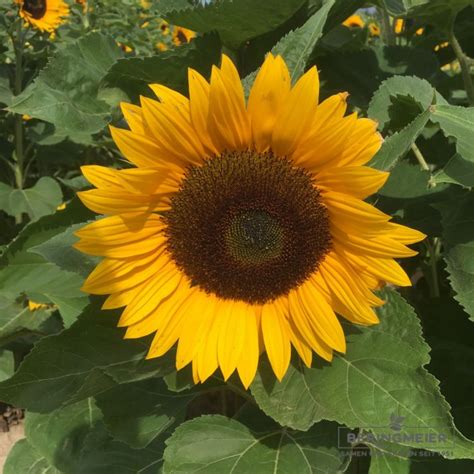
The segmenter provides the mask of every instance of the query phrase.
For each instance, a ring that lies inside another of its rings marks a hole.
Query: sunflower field
[[[474,47],[474,0],[0,0],[0,445],[14,426],[20,426],[21,438],[0,455],[0,469],[5,474],[197,473],[270,474],[345,473],[353,474],[474,473]]]

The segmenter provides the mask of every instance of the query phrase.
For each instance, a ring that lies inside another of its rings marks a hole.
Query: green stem
[[[429,253],[429,258],[430,280],[431,280],[430,289],[431,297],[437,298],[440,297],[439,277],[437,268],[439,248],[439,239],[434,238],[432,243],[429,239],[424,240]]]
[[[462,76],[469,103],[471,106],[474,105],[474,86],[470,72],[470,59],[464,52],[460,44],[455,35],[453,27],[451,28],[448,34],[449,41],[460,64]]]
[[[430,170],[429,166],[420,150],[416,144],[416,143],[411,144],[411,148],[414,154],[422,169],[426,171],[430,171]]]
[[[22,189],[24,182],[24,128],[22,115],[16,113],[15,118],[15,127],[14,131],[15,135],[15,181],[18,189]],[[16,32],[16,36],[14,40],[15,60],[15,73],[14,92],[17,97],[22,92],[23,84],[23,64],[24,36],[22,30],[22,20],[19,18]],[[17,224],[21,224],[23,215],[20,213],[14,217]]]
[[[380,8],[382,25],[382,31],[386,44],[391,46],[396,44],[396,40],[393,28],[390,22],[390,18],[387,11],[386,12],[385,8]]]

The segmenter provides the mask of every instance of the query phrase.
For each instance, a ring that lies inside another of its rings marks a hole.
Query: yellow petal
[[[240,356],[237,366],[238,373],[242,382],[243,386],[247,389],[253,381],[257,370],[260,351],[258,332],[258,322],[255,310],[250,311],[245,311],[241,313],[243,318],[246,318],[245,327],[245,335],[244,348]]]
[[[281,381],[287,371],[291,357],[291,348],[289,334],[288,324],[284,317],[278,309],[276,305],[269,303],[262,307],[261,321],[262,333],[266,351],[271,365],[278,380]]]
[[[291,90],[276,119],[272,135],[272,149],[278,156],[290,156],[304,138],[308,133],[317,107],[319,92],[319,82],[317,68],[313,67],[302,76]]]
[[[120,105],[122,112],[127,123],[132,131],[138,134],[144,135],[143,119],[140,107],[129,103],[121,102]]]
[[[289,93],[291,85],[291,81],[288,69],[281,56],[274,57],[270,52],[266,58],[257,75],[249,95],[248,106],[248,111],[251,118],[252,134],[255,147],[258,152],[262,152],[270,148],[273,128],[280,110],[286,99]]]
[[[334,312],[326,300],[320,293],[310,280],[298,288],[297,293],[304,312],[308,321],[313,328],[313,331],[330,347],[340,352],[345,352],[346,348],[345,337],[341,325]]]
[[[388,178],[389,173],[380,171],[367,167],[344,167],[340,168],[332,168],[326,169],[320,173],[314,178],[317,186],[340,193],[344,193],[360,199],[364,199],[374,193],[383,186]]]
[[[190,68],[188,71],[188,77],[190,101],[190,111],[191,121],[197,134],[200,138],[203,144],[211,153],[218,154],[219,151],[216,146],[212,141],[208,128],[209,103],[210,87],[209,83],[196,71]]]
[[[208,129],[214,143],[219,150],[229,149],[230,150],[242,150],[249,147],[251,140],[250,120],[245,107],[245,101],[242,88],[238,74],[230,60],[224,55],[222,61],[222,71],[215,67],[212,68],[209,98],[209,106]]]
[[[219,365],[226,381],[236,368],[242,352],[244,348],[247,318],[247,313],[252,311],[250,306],[247,303],[238,301],[228,301],[226,305],[222,309],[219,318],[221,319],[218,343],[218,355]]]

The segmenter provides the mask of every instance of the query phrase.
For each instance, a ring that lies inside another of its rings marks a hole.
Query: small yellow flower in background
[[[268,55],[257,75],[247,102],[236,66],[224,55],[220,67],[213,66],[209,82],[195,70],[188,69],[189,98],[160,84],[149,85],[158,100],[142,97],[140,105],[120,104],[130,130],[111,127],[112,136],[119,149],[135,167],[121,170],[94,165],[81,167],[86,179],[97,188],[77,193],[87,208],[108,216],[85,226],[75,234],[81,239],[74,247],[86,253],[104,258],[86,280],[82,291],[107,296],[103,309],[124,308],[118,325],[127,328],[125,338],[139,338],[154,334],[147,358],[160,357],[177,344],[176,369],[191,365],[195,383],[206,381],[219,367],[226,380],[236,371],[247,388],[254,378],[260,355],[265,351],[279,381],[287,372],[293,348],[309,368],[314,353],[330,362],[334,352],[345,353],[346,343],[339,316],[361,326],[379,323],[373,308],[385,303],[372,292],[385,282],[410,287],[411,281],[395,259],[416,255],[407,245],[424,239],[423,233],[392,222],[391,218],[364,200],[385,184],[389,174],[366,166],[383,143],[375,122],[354,113],[346,115],[346,93],[339,93],[319,102],[319,79],[316,67],[312,67],[292,87],[290,74],[282,56]]]
[[[88,1],[86,0],[75,0],[75,3],[81,5],[82,7],[83,13],[87,13],[88,9]]]
[[[32,118],[31,116],[27,114],[23,114],[22,117],[23,120],[26,121],[32,120],[33,116]]]
[[[376,37],[380,36],[380,28],[376,23],[372,22],[368,24],[368,29],[371,36],[375,36]]]
[[[394,25],[394,31],[396,34],[400,34],[403,32],[404,28],[404,24],[405,24],[403,19],[396,19]]]
[[[133,51],[133,48],[120,42],[117,42],[117,44],[125,53],[129,53]]]
[[[196,33],[193,31],[182,27],[176,26],[174,26],[173,29],[172,38],[173,44],[177,45],[177,46],[188,43],[195,37],[196,37]]]
[[[361,17],[362,16],[356,15],[352,15],[346,19],[342,24],[345,26],[350,27],[356,27],[361,28],[363,27],[365,23]]]
[[[69,16],[69,6],[62,0],[16,0],[16,2],[20,7],[19,12],[20,16],[32,26],[40,30],[52,33],[56,29],[65,21],[65,17]]]
[[[59,211],[61,211],[65,209],[66,207],[66,203],[64,203],[60,204],[59,206],[57,206],[56,210]]]
[[[162,42],[157,42],[155,46],[159,51],[166,51],[168,48],[166,44]]]
[[[446,42],[441,43],[437,45],[434,47],[434,51],[438,52],[439,51],[449,46],[449,42],[446,41]]]
[[[170,28],[169,23],[164,20],[163,19],[160,23],[159,27],[162,35],[166,36],[169,34],[170,30]]]
[[[148,21],[144,22],[141,26],[141,28],[147,28],[149,26],[150,22]]]
[[[152,3],[150,0],[140,0],[141,7],[144,9],[149,9],[151,7]]]
[[[421,27],[417,29],[415,33],[417,36],[421,36],[424,32],[424,27]]]
[[[41,309],[46,309],[52,306],[48,304],[38,303],[31,300],[28,300],[28,310],[32,312]]]

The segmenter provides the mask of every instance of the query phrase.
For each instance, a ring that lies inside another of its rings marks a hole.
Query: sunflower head
[[[174,26],[173,29],[172,36],[172,40],[173,44],[177,45],[177,46],[188,43],[197,35],[194,31],[184,28],[185,27]]]
[[[69,6],[62,0],[16,0],[19,5],[19,15],[30,25],[42,31],[52,32],[60,26],[64,22],[64,18],[69,15]]]
[[[195,70],[189,70],[189,98],[159,84],[150,85],[157,99],[141,98],[141,105],[121,104],[130,130],[110,128],[116,144],[134,167],[118,170],[97,166],[83,166],[83,174],[97,188],[79,193],[81,199],[91,210],[108,216],[79,229],[77,249],[104,258],[84,283],[83,291],[108,295],[103,308],[125,307],[118,325],[126,327],[126,339],[155,334],[147,358],[159,357],[177,344],[176,368],[192,364],[194,381],[203,382],[219,368],[226,380],[236,370],[246,388],[253,380],[261,353],[266,352],[277,378],[281,381],[290,363],[292,347],[309,367],[314,353],[330,362],[334,352],[345,352],[345,339],[339,317],[364,326],[379,322],[373,308],[384,303],[373,292],[386,282],[404,286],[411,282],[395,259],[416,254],[405,245],[422,240],[421,233],[391,222],[389,217],[363,200],[383,186],[389,174],[364,166],[378,150],[382,140],[373,121],[346,113],[346,93],[340,93],[320,102],[318,73],[314,66],[292,86],[288,69],[282,57],[269,54],[257,75],[247,102],[236,67],[223,55],[221,67],[213,67],[209,83]]]
[[[352,28],[361,28],[363,27],[365,23],[361,16],[359,15],[352,15],[346,19],[342,24],[345,26]]]

